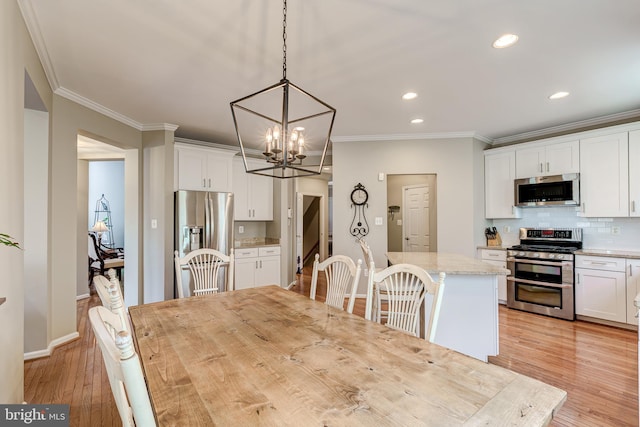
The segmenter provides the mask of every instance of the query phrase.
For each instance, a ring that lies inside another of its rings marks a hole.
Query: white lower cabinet
[[[627,319],[626,260],[622,258],[587,256],[577,255],[575,259],[576,270],[575,297],[576,314],[611,321],[626,323]]]
[[[280,246],[267,246],[265,247],[259,247],[235,250],[235,290],[275,284],[280,286]]]
[[[638,310],[634,302],[637,295],[640,294],[640,260],[636,259],[627,259],[627,275],[626,279],[627,291],[627,323],[633,325],[638,325],[639,319],[635,317]]]
[[[502,249],[481,249],[479,252],[479,258],[484,262],[503,268],[507,269],[506,256],[506,250]],[[506,275],[498,275],[498,302],[501,304],[506,304],[507,296],[507,292]]]

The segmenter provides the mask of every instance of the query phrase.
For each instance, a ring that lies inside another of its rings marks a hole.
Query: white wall
[[[24,303],[24,324],[25,330],[30,332],[24,336],[24,353],[32,353],[42,351],[46,351],[49,343],[49,331],[48,322],[49,318],[48,299],[50,294],[48,275],[48,204],[48,155],[49,114],[46,112],[24,109],[24,154],[25,158],[24,197],[24,220],[26,225],[24,232]]]
[[[483,231],[477,216],[483,212],[483,196],[476,194],[483,185],[481,163],[484,144],[472,138],[429,139],[428,140],[394,141],[340,142],[333,144],[333,182],[334,224],[333,237],[335,254],[345,254],[355,259],[363,257],[354,237],[349,234],[349,226],[354,214],[349,197],[356,183],[362,183],[370,193],[366,215],[370,225],[370,234],[365,238],[371,247],[376,265],[386,266],[387,228],[386,174],[437,174],[438,199],[437,214],[438,252],[453,253],[474,257],[477,245],[484,244]],[[374,225],[376,216],[382,218],[383,225]],[[385,181],[378,181],[378,173],[385,173]],[[360,292],[364,291],[361,283]]]

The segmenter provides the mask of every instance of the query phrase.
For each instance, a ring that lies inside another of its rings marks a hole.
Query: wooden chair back
[[[317,291],[318,275],[321,270],[325,273],[326,281],[326,287],[325,304],[343,310],[345,297],[348,296],[347,312],[352,314],[355,301],[355,297],[361,272],[361,267],[362,261],[359,259],[356,264],[350,257],[342,255],[335,255],[326,259],[322,262],[319,261],[319,254],[316,254],[313,269],[310,292],[310,298],[315,300]]]
[[[234,290],[234,284],[233,278],[234,272],[234,258],[233,249],[230,250],[230,256],[214,249],[202,248],[191,252],[183,257],[180,257],[178,251],[174,252],[176,280],[178,293],[178,298],[184,298],[184,292],[182,276],[182,270],[188,270],[193,280],[194,286],[193,295],[200,295],[220,292],[218,279],[223,272],[224,267],[227,271],[226,290]]]
[[[95,336],[101,350],[112,391],[122,422],[123,426],[152,426],[156,425],[139,359],[134,348],[131,333],[120,326],[120,317],[104,307],[98,306],[89,309],[89,318]]]
[[[435,338],[444,288],[445,273],[440,273],[438,282],[435,282],[425,270],[417,266],[409,264],[397,264],[369,275],[367,291],[367,299],[365,311],[365,317],[370,320],[381,317],[372,312],[374,308],[380,311],[383,299],[379,296],[383,293],[387,314],[386,325],[394,329],[398,329],[415,336],[420,336],[420,310],[427,294],[432,296],[431,308],[425,332],[425,338],[432,343]],[[374,304],[373,298],[377,299],[377,304]]]

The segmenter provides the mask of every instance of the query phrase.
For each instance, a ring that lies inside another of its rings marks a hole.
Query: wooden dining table
[[[531,378],[479,360],[348,313],[276,286],[267,286],[129,307],[133,331],[157,422],[159,426],[251,425],[280,426],[540,426],[547,425],[566,399],[565,391]]]

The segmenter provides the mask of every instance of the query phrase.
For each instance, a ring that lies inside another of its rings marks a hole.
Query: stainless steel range
[[[574,257],[573,252],[582,248],[582,229],[554,229],[520,228],[520,245],[514,246],[507,250],[507,268],[511,271],[511,275],[507,277],[507,307],[569,320],[575,320],[574,285]]]

